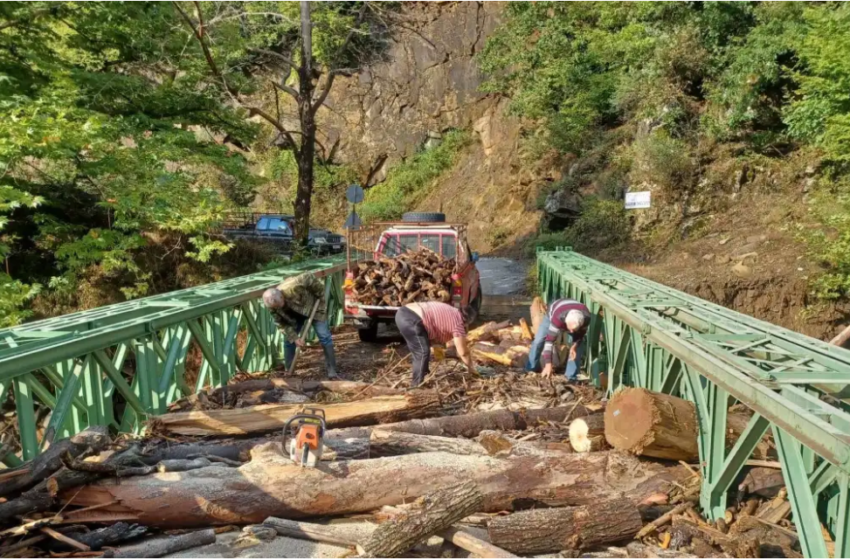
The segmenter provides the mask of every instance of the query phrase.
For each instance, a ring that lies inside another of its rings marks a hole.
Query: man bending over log
[[[419,386],[429,372],[430,349],[432,341],[443,345],[453,339],[459,356],[464,362],[470,372],[475,372],[475,367],[466,336],[466,327],[475,320],[477,313],[473,307],[469,306],[459,309],[441,302],[425,302],[408,304],[400,308],[395,317],[395,321],[412,355],[413,363],[413,374],[411,387]]]
[[[327,304],[324,283],[311,273],[304,273],[295,277],[289,278],[276,287],[266,290],[263,295],[263,302],[270,311],[278,326],[285,336],[284,355],[285,366],[288,369],[295,355],[296,349],[305,347],[305,341],[299,334],[311,314],[317,300],[319,303],[312,321],[312,325],[323,349],[328,379],[337,377],[335,357],[332,337],[327,320]]]
[[[552,356],[554,344],[558,336],[562,332],[568,333],[571,345],[566,370],[566,377],[571,382],[577,381],[577,376],[584,353],[584,340],[591,316],[588,308],[583,304],[577,301],[569,299],[560,299],[552,303],[548,312],[542,319],[529,352],[526,371],[536,371],[541,360],[541,348],[543,368],[542,372],[545,377],[550,377],[552,373]]]

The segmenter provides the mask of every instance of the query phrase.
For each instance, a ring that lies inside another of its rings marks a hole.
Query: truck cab
[[[458,308],[470,305],[480,309],[482,298],[479,273],[477,268],[478,254],[471,251],[466,236],[466,226],[442,222],[406,222],[383,224],[371,235],[364,236],[372,249],[367,253],[356,256],[350,254],[347,280],[353,279],[353,269],[358,259],[378,260],[382,258],[393,258],[408,251],[415,251],[421,248],[427,248],[446,259],[455,259],[455,268],[452,278],[451,304]],[[361,341],[375,342],[379,324],[392,322],[399,307],[360,304],[352,299],[348,280],[345,287],[345,318],[357,326]]]

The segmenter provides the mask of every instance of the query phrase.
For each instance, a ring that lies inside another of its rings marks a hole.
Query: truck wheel
[[[377,341],[378,323],[373,321],[366,326],[358,328],[358,332],[359,338],[361,342],[373,343]]]
[[[475,309],[477,314],[480,314],[483,299],[483,295],[480,282],[479,281],[476,295],[470,305]]]
[[[447,221],[444,213],[434,212],[408,212],[403,214],[402,219],[403,222],[425,223],[439,223]]]

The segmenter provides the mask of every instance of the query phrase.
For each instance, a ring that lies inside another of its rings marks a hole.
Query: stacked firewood
[[[445,259],[425,247],[415,251],[410,251],[394,258],[383,257],[376,261],[359,262],[353,286],[354,298],[361,304],[393,307],[421,301],[434,301],[449,302],[451,295],[451,277],[455,267],[455,259]]]

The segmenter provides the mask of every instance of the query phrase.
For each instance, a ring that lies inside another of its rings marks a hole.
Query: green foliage
[[[8,275],[4,273],[0,273],[0,328],[15,326],[31,315],[31,312],[25,309],[25,305],[39,292],[41,287],[37,284],[33,285],[28,285],[13,279]]]
[[[627,241],[630,235],[631,225],[621,200],[612,200],[593,197],[582,201],[582,212],[578,219],[567,229],[559,232],[542,233],[528,242],[526,246],[526,253],[532,257],[538,247],[550,250],[560,247],[569,246],[580,251],[599,249],[615,246]]]
[[[637,183],[645,182],[658,185],[670,192],[678,186],[689,186],[694,172],[694,167],[689,146],[686,142],[672,137],[662,129],[637,138],[631,147],[632,164],[630,178]]]
[[[813,289],[816,296],[825,299],[834,299],[850,295],[850,180],[845,178],[837,182],[828,182],[817,189],[811,205],[814,214],[825,225],[826,229],[800,229],[800,235],[808,245],[810,257],[824,268],[825,272],[817,277],[813,283]]]
[[[399,218],[402,213],[414,207],[416,203],[427,195],[429,187],[447,170],[455,164],[461,152],[470,143],[470,135],[467,131],[453,130],[444,135],[441,143],[436,146],[423,150],[392,168],[385,181],[367,190],[365,200],[360,210],[363,221],[390,220]]]

